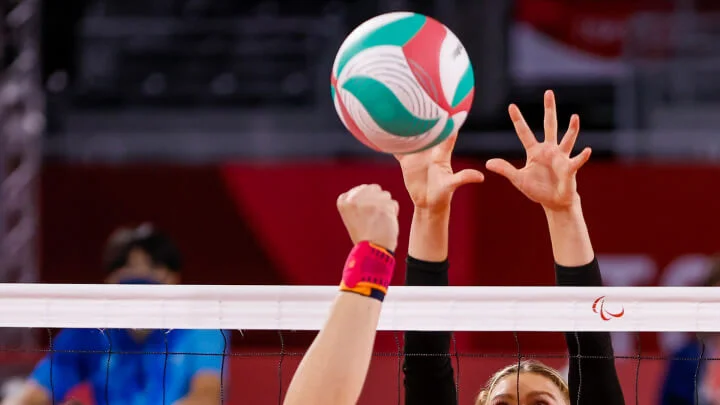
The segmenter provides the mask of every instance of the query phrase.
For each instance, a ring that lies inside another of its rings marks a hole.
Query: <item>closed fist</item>
[[[370,185],[360,185],[339,196],[337,202],[338,210],[351,239],[354,244],[364,241],[370,242],[392,251],[396,249],[399,230],[398,217],[399,205],[391,196],[389,192],[385,191],[377,184]]]

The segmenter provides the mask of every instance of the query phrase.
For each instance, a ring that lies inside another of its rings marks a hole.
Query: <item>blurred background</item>
[[[517,102],[534,128],[542,125],[542,92],[550,87],[556,91],[561,122],[578,112],[583,122],[579,146],[591,145],[596,154],[579,179],[587,217],[607,285],[697,285],[707,274],[711,254],[720,249],[720,165],[720,2],[709,0],[274,0],[2,0],[0,10],[0,282],[101,283],[102,248],[109,234],[118,226],[150,221],[176,238],[185,259],[183,282],[194,284],[335,284],[349,243],[334,210],[335,195],[359,183],[378,182],[400,197],[403,229],[408,229],[410,208],[395,161],[368,150],[343,130],[328,92],[330,68],[339,44],[356,25],[379,13],[403,9],[428,14],[448,25],[465,44],[476,71],[475,103],[456,147],[457,166],[482,166],[489,156],[523,157],[505,110],[508,102]],[[490,176],[484,185],[457,192],[451,227],[451,283],[459,285],[552,285],[551,251],[541,213],[500,179]],[[622,355],[651,354],[670,354],[688,338],[683,334],[615,335],[615,350]],[[478,352],[516,352],[512,334],[458,334],[458,348]],[[643,368],[642,384],[633,385],[635,361],[628,365],[628,390],[642,390],[643,403],[654,403],[664,363],[659,360]],[[5,347],[45,347],[48,339],[29,330],[4,330],[0,337]],[[37,357],[0,354],[0,377],[22,375]],[[277,334],[235,336],[238,350],[278,348]],[[563,351],[561,336],[525,338],[522,350],[529,352]],[[387,375],[396,376],[397,359],[388,362]],[[313,246],[325,246],[323,257],[312,254]],[[276,373],[268,371],[267,384],[276,384]],[[387,348],[397,351],[393,338],[389,338]]]

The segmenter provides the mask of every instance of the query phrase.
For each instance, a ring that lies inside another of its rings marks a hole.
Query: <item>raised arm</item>
[[[413,286],[448,286],[448,242],[450,207],[453,192],[461,185],[484,180],[482,174],[474,170],[464,170],[454,174],[451,165],[451,155],[457,138],[456,134],[435,148],[411,155],[396,156],[401,165],[406,187],[414,204],[414,211],[410,233],[407,265],[406,284]],[[457,398],[450,352],[451,333],[446,331],[428,332],[407,331],[405,335],[404,353],[405,393],[407,405],[457,405]]]
[[[355,405],[360,395],[370,362],[382,302],[392,277],[395,262],[392,252],[396,248],[398,232],[398,205],[389,194],[376,185],[361,185],[338,197],[338,208],[344,223],[355,246],[349,255],[344,268],[341,285],[327,321],[301,362],[291,382],[284,403],[288,405]]]
[[[562,140],[558,144],[557,129],[557,120],[554,94],[549,90],[545,95],[544,142],[538,142],[516,106],[510,105],[509,112],[517,133],[526,151],[527,161],[523,169],[517,169],[505,160],[493,159],[487,162],[487,169],[502,175],[531,200],[542,205],[547,219],[555,261],[557,284],[561,286],[599,286],[603,284],[582,211],[580,197],[577,191],[576,173],[589,159],[591,152],[588,147],[575,157],[570,157],[579,132],[579,119],[577,115],[572,116],[569,127]],[[570,398],[574,405],[579,402],[585,405],[599,404],[610,405],[623,405],[624,400],[615,367],[610,334],[606,332],[567,332],[565,336],[571,358],[569,373]]]

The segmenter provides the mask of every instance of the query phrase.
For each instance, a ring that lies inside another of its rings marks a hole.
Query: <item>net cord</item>
[[[107,405],[110,405],[110,397],[109,392],[110,378],[111,360],[114,353],[112,339],[109,333],[103,333],[106,338],[108,342],[108,346],[106,366],[106,377],[104,387],[104,398]],[[163,382],[164,380],[164,374],[163,376]]]
[[[638,405],[639,403],[639,386],[641,367],[641,363],[643,358],[642,353],[643,347],[642,349],[642,344],[640,334],[636,333],[635,336],[637,349],[636,347],[636,353],[637,363],[635,373],[635,404]]]
[[[695,405],[700,405],[699,390],[699,386],[698,382],[700,374],[700,370],[701,364],[705,358],[706,346],[704,338],[700,338],[701,348],[700,355],[696,365],[694,376],[694,401]]]
[[[582,377],[583,373],[582,367],[582,363],[583,358],[582,353],[583,347],[581,347],[581,343],[580,338],[577,332],[573,333],[576,342],[577,348],[577,358],[569,360],[577,362],[578,371],[577,375],[578,381],[578,388],[577,393],[576,400],[575,404],[580,404],[582,388],[583,388],[583,381]]]
[[[420,287],[396,286],[384,302],[378,329],[389,331],[409,330],[554,332],[573,331],[720,332],[720,297],[714,287]],[[0,312],[0,327],[79,328],[297,330],[319,330],[324,323],[337,290],[337,286],[204,286],[0,284],[0,306],[14,310]]]
[[[398,362],[397,375],[397,404],[400,405],[402,404],[401,397],[401,393],[402,385],[404,385],[403,380],[403,350],[399,336],[397,332],[393,333],[393,337],[396,348]]]
[[[278,363],[278,370],[277,374],[278,380],[278,405],[282,405],[283,401],[283,366],[285,354],[285,345],[283,333],[280,329],[278,332],[280,348],[280,353]]]
[[[515,373],[516,377],[516,398],[519,399],[521,398],[520,391],[520,380],[521,368],[523,357],[521,349],[520,341],[519,336],[517,332],[513,332],[513,335],[516,346],[517,356],[516,364],[517,368],[517,372]]]

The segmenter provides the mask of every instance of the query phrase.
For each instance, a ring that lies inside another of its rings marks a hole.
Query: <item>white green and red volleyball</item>
[[[387,153],[404,154],[425,150],[441,142],[460,128],[464,122],[473,101],[474,89],[474,74],[467,52],[456,36],[443,24],[427,16],[409,12],[394,12],[375,17],[363,23],[348,36],[338,51],[332,71],[331,90],[336,109],[345,127],[359,140],[370,148]]]

